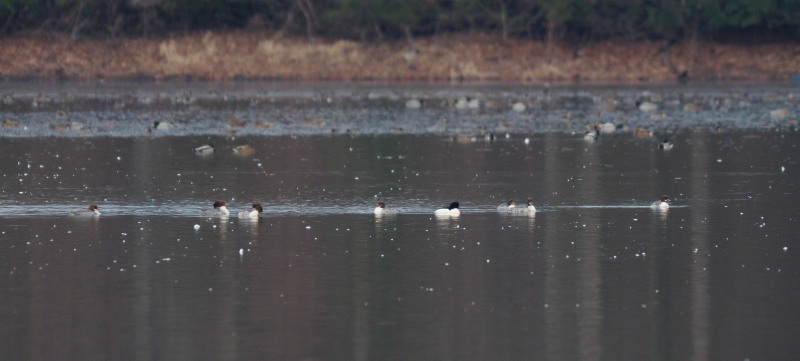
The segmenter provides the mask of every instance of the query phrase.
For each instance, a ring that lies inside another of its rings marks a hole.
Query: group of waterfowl
[[[255,154],[255,148],[249,144],[245,144],[234,147],[232,150],[234,154],[242,156],[251,156]],[[205,156],[210,155],[214,153],[216,149],[213,144],[206,144],[194,148],[193,150],[195,154],[201,156]]]
[[[626,130],[625,126],[621,124],[615,124],[609,122],[605,123],[595,123],[587,126],[587,130],[584,134],[583,139],[587,141],[595,141],[599,139],[601,134],[610,134],[620,130]],[[636,138],[649,138],[653,136],[653,131],[648,129],[637,128],[633,130],[633,136]],[[674,144],[670,142],[668,138],[664,138],[658,145],[659,149],[667,151],[673,149]]]
[[[226,217],[230,216],[230,212],[226,206],[226,201],[218,200],[213,203],[213,208],[209,209],[204,209],[200,211],[200,216],[215,217]],[[238,218],[250,218],[252,219],[260,217],[261,213],[263,212],[263,208],[260,203],[253,203],[250,209],[238,213]]]
[[[497,206],[497,212],[503,213],[533,216],[537,212],[532,198],[528,198],[526,205],[519,208],[513,200],[509,200],[504,204]],[[227,208],[225,200],[218,200],[213,203],[213,208],[200,210],[200,215],[207,217],[229,217],[231,213]],[[441,217],[460,216],[460,202],[452,202],[449,206],[435,210],[434,214]],[[238,213],[238,218],[255,219],[260,218],[263,208],[260,203],[253,203],[249,209]],[[86,209],[71,211],[68,215],[75,216],[100,216],[99,207],[95,204],[90,204]],[[396,209],[387,208],[384,202],[378,201],[373,211],[376,216],[391,215],[399,213]],[[651,208],[664,210],[668,209],[670,200],[668,196],[664,195],[659,200],[651,204]]]

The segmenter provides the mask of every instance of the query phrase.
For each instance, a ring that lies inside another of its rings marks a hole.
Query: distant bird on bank
[[[609,122],[605,122],[607,123],[602,123],[597,125],[601,134],[610,134],[616,132],[619,127],[613,123]]]
[[[770,113],[771,117],[778,118],[784,117],[788,115],[789,115],[789,110],[785,108],[779,108],[781,109],[777,109],[770,111]]]
[[[648,112],[653,111],[658,109],[658,107],[655,103],[638,101],[636,103],[637,108],[641,111],[646,112]]]
[[[88,128],[82,123],[73,121],[68,124],[60,123],[50,124],[49,127],[50,129],[58,131],[79,130],[85,130]]]
[[[480,108],[480,101],[476,99],[469,97],[461,97],[456,100],[454,107],[458,109],[476,109]]]
[[[422,107],[423,103],[423,101],[418,99],[409,99],[411,100],[407,100],[405,104],[406,108],[413,109],[418,109]]]
[[[1,123],[0,124],[4,127],[8,128],[15,127],[19,126],[19,121],[15,120],[11,119],[13,120],[5,120]]]

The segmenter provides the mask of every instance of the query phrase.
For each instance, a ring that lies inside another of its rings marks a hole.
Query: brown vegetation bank
[[[701,81],[784,81],[800,71],[800,42],[752,45],[688,42],[667,45],[663,43],[611,41],[585,44],[553,43],[525,40],[504,41],[494,36],[483,34],[463,34],[418,38],[413,41],[374,42],[278,37],[269,32],[234,31],[217,33],[209,32],[159,38],[125,38],[113,40],[91,40],[71,41],[65,36],[55,35],[0,38],[0,79],[159,79],[345,81],[415,81],[419,82],[486,81],[533,83],[575,81],[609,83],[672,82],[678,80]]]

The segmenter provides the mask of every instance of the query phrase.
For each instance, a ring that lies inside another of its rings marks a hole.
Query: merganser
[[[434,213],[435,215],[440,216],[459,216],[460,212],[459,208],[460,208],[459,202],[452,202],[449,206],[448,208],[437,209]]]
[[[77,210],[69,212],[70,217],[71,216],[98,216],[102,213],[99,212],[99,208],[98,206],[94,204],[90,204],[87,209]]]
[[[497,208],[498,213],[499,212],[507,212],[511,211],[516,207],[516,203],[512,200],[508,200],[506,204],[499,205]]]
[[[226,217],[230,215],[229,211],[226,207],[226,202],[221,200],[216,200],[213,205],[214,209],[205,209],[200,211],[201,216],[213,216]]]
[[[674,144],[670,142],[666,137],[659,145],[659,149],[667,151],[672,149],[674,145]]]
[[[260,217],[260,215],[263,211],[263,210],[262,206],[258,203],[254,203],[252,206],[250,211],[247,211],[239,212],[238,217],[241,218],[247,218],[256,219]]]
[[[386,208],[384,202],[377,202],[376,206],[374,209],[374,214],[377,215],[383,215],[396,214],[397,212],[396,210],[392,209]]]
[[[527,203],[527,210],[530,212],[535,213],[536,211],[536,209],[533,203],[533,199],[532,198],[528,198]]]
[[[651,208],[665,210],[669,208],[669,205],[670,199],[665,195],[660,198],[660,201],[656,201],[651,204]]]

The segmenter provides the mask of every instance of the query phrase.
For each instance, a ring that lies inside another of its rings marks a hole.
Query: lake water
[[[0,128],[0,350],[6,359],[29,360],[790,360],[800,353],[795,337],[800,329],[800,198],[798,194],[800,89],[785,86],[603,87],[528,88],[516,86],[240,85],[175,84],[161,85],[1,84],[0,121],[16,121]],[[199,216],[216,199],[226,200],[232,212],[244,211],[255,201],[265,206],[260,220]],[[512,198],[522,205],[529,196],[535,199],[536,215],[499,214],[495,207]],[[594,142],[582,139],[588,123],[626,125]],[[435,218],[433,211],[456,200],[463,206],[460,217]],[[101,217],[78,217],[66,215],[93,202],[100,206]],[[455,98],[470,96],[483,101],[479,109],[457,109]],[[381,200],[399,213],[376,218],[371,209]],[[669,210],[654,210],[649,206],[663,194],[672,198]],[[636,100],[656,103],[660,109],[645,113],[636,108]],[[147,130],[154,120],[174,124],[171,130]],[[422,109],[408,109],[403,104],[410,98],[424,99]],[[197,155],[192,148],[213,143],[214,154]],[[234,154],[233,147],[252,144],[253,154]],[[635,128],[654,130],[655,136],[633,137]],[[671,151],[658,149],[663,137],[675,144]],[[518,101],[527,105],[523,112],[510,111],[510,104]]]

